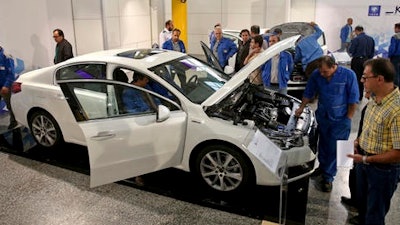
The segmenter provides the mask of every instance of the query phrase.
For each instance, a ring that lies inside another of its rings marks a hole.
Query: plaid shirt
[[[400,93],[398,88],[394,88],[396,89],[382,99],[381,103],[377,103],[374,101],[369,102],[365,113],[364,122],[361,135],[359,140],[360,146],[363,149],[367,152],[373,154],[381,154],[395,149],[400,150]]]

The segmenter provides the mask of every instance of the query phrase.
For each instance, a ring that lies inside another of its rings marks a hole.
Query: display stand
[[[285,224],[286,222],[287,203],[288,189],[288,171],[287,158],[288,158],[286,154],[283,155],[283,159],[284,163],[282,168],[281,166],[280,173],[281,184],[280,187],[280,197],[279,216],[279,224]]]

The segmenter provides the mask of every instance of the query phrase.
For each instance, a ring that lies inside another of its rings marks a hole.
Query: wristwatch
[[[368,156],[364,155],[362,157],[362,163],[366,165],[370,164],[367,162],[367,157]]]

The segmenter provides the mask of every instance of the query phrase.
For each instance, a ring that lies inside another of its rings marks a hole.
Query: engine
[[[305,145],[303,136],[313,135],[315,129],[313,113],[307,106],[299,118],[294,115],[296,109],[299,107],[300,101],[290,96],[280,94],[271,90],[265,89],[262,87],[246,83],[218,104],[207,109],[206,112],[210,117],[218,117],[226,120],[230,120],[236,125],[241,123],[246,125],[249,120],[254,121],[255,125],[271,140],[282,149],[289,149],[293,147],[299,147]]]

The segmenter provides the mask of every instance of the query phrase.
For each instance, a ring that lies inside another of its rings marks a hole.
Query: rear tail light
[[[14,82],[12,85],[12,93],[17,93],[21,92],[21,89],[22,83],[18,82]]]

